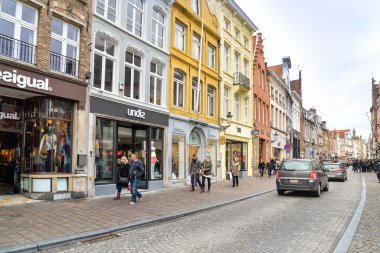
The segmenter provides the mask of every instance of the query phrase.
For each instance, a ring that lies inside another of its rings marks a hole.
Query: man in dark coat
[[[130,206],[131,205],[137,204],[136,203],[137,196],[139,198],[139,202],[141,202],[142,198],[142,194],[138,191],[140,180],[143,175],[145,171],[143,163],[136,158],[138,157],[134,154],[131,154],[131,162],[132,160],[130,171],[130,176],[132,184],[132,201],[130,202]]]

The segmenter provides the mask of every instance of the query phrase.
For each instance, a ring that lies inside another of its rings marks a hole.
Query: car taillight
[[[337,172],[344,172],[344,169],[340,168],[335,171]]]
[[[312,171],[314,170],[310,171],[309,179],[312,180],[316,180],[317,179],[317,175],[316,171]]]

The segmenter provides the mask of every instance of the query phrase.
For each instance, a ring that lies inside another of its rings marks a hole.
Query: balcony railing
[[[2,34],[0,34],[0,55],[19,60],[28,63],[35,64],[35,58],[36,46],[7,36]]]
[[[58,54],[54,52],[50,52],[50,58],[51,70],[52,70],[60,72],[77,77],[78,73],[79,61],[75,59],[62,55]]]
[[[246,76],[243,74],[239,72],[235,72],[233,76],[233,85],[239,85],[239,89],[240,88],[244,91],[250,90],[250,79]]]

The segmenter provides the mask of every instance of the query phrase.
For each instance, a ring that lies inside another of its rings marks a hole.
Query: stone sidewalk
[[[189,187],[179,188],[167,188],[153,192],[144,192],[143,201],[133,206],[129,206],[130,198],[130,193],[123,194],[120,200],[113,200],[113,196],[83,199],[36,203],[13,206],[0,207],[0,252],[33,251],[71,242],[90,239],[101,236],[106,236],[119,231],[130,229],[134,227],[167,220],[198,212],[255,196],[275,189],[275,178],[262,178],[254,177],[239,180],[239,187],[232,188],[230,180],[213,184],[210,193],[190,192]]]

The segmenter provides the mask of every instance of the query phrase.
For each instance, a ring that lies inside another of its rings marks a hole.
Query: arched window
[[[201,112],[201,97],[202,99],[201,90],[202,85],[201,81],[198,88],[198,78],[193,78],[192,81],[192,108],[191,106],[192,111],[198,113],[196,112]],[[198,101],[198,106],[196,106],[196,101]]]
[[[177,70],[175,70],[173,80],[174,78],[173,85],[173,105],[180,107],[184,107],[184,87],[185,77],[183,73]]]
[[[160,12],[154,9],[153,8],[152,24],[151,43],[155,45],[160,48],[163,48],[164,46],[165,26],[165,16]]]
[[[143,2],[142,0],[128,0],[127,3],[127,16],[126,27],[128,31],[140,37],[142,36],[142,27],[144,7]]]
[[[212,116],[211,117],[215,116],[215,89],[212,85],[208,85],[207,90],[207,112],[208,116]]]

